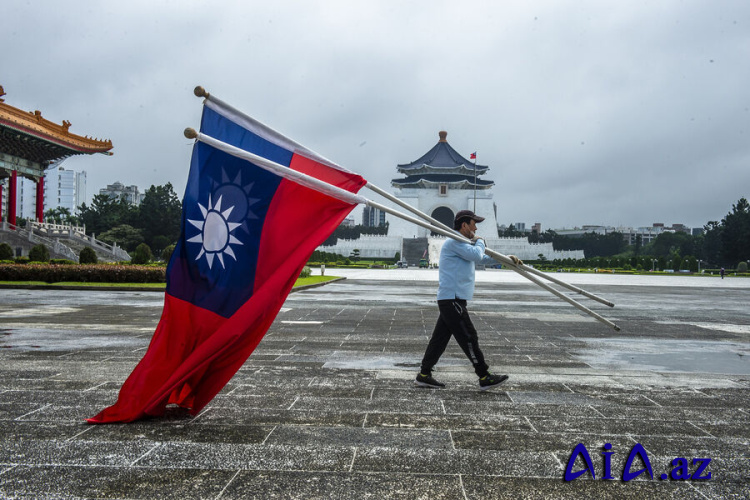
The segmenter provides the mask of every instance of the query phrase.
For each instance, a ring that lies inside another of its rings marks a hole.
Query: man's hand
[[[512,260],[515,265],[523,265],[523,261],[517,257],[513,255],[509,255],[508,258]]]
[[[482,239],[481,237],[474,235],[471,238],[471,243],[474,244],[479,240]]]

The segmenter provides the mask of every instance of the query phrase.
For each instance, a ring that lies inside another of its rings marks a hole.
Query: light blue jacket
[[[497,261],[484,254],[485,248],[484,240],[478,239],[474,245],[467,243],[462,243],[449,238],[444,244],[441,251],[439,262],[439,284],[437,296],[437,300],[456,299],[472,300],[473,296],[475,277],[475,263],[482,264],[493,264]]]

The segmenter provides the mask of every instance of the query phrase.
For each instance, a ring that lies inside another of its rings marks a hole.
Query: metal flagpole
[[[452,230],[430,224],[424,221],[402,213],[396,210],[310,176],[294,170],[196,131],[191,128],[187,128],[184,133],[186,137],[198,140],[229,154],[246,160],[266,170],[310,188],[351,204],[364,204],[381,210],[447,237],[469,244],[471,241]],[[517,272],[539,286],[547,290],[587,314],[619,332],[620,328],[615,324],[562,293],[530,275],[518,267],[511,267]],[[513,265],[512,261],[509,257],[489,249],[485,249],[485,253],[495,259],[506,264]]]
[[[473,212],[476,213],[476,206],[477,186],[477,177],[476,166],[477,162],[476,157],[476,153],[477,152],[473,153],[474,158],[474,207]]]

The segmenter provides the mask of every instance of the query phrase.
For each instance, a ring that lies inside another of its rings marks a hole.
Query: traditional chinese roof
[[[111,140],[103,140],[72,134],[69,130],[71,123],[67,121],[57,124],[42,117],[41,111],[27,112],[6,104],[2,98],[5,93],[0,86],[0,148],[1,162],[9,157],[24,161],[28,165],[35,165],[37,169],[42,168],[52,163],[75,155],[101,153],[111,155],[112,144]]]
[[[447,184],[451,189],[475,189],[488,189],[495,185],[493,181],[478,178],[489,170],[489,166],[476,165],[462,156],[448,144],[446,138],[448,133],[442,130],[439,134],[439,142],[420,158],[410,163],[397,165],[398,171],[407,176],[404,178],[391,180],[392,186],[400,188],[432,188]]]
[[[406,188],[412,188],[417,187],[428,188],[437,187],[441,185],[447,185],[454,189],[474,189],[474,181],[473,174],[469,176],[453,174],[420,174],[418,175],[411,175],[401,179],[393,179],[391,184],[395,187]],[[495,185],[493,181],[476,178],[476,185],[477,189],[488,189]]]
[[[460,155],[455,149],[451,147],[447,141],[447,132],[439,131],[439,142],[420,158],[410,163],[396,165],[399,172],[409,175],[426,172],[443,173],[469,174],[473,176],[475,167],[474,163]],[[476,165],[477,176],[486,173],[489,167],[480,165]]]

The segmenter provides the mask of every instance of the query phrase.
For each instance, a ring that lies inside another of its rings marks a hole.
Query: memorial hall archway
[[[446,225],[452,229],[455,215],[453,211],[449,208],[444,206],[440,206],[432,212],[431,217]],[[432,231],[431,235],[435,236],[437,234]]]

